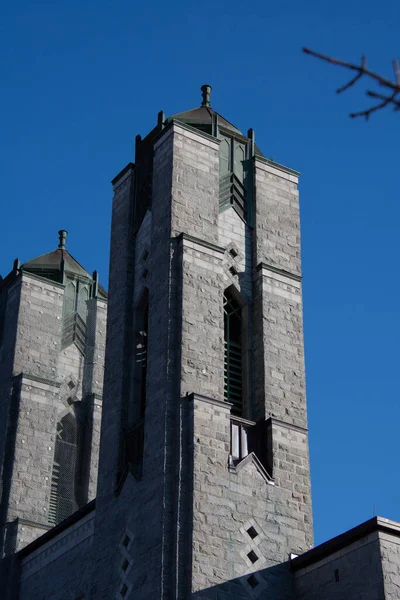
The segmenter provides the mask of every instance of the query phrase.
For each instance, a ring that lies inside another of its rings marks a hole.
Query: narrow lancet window
[[[225,350],[224,373],[224,394],[225,400],[233,404],[232,413],[239,416],[243,415],[243,362],[242,357],[243,353],[242,342],[242,309],[239,303],[228,289],[224,295],[224,336]]]
[[[132,390],[128,407],[127,408],[127,424],[124,433],[124,448],[123,469],[128,463],[132,471],[137,478],[141,478],[142,470],[144,443],[144,433],[147,392],[148,336],[149,307],[148,298],[148,290],[146,289],[136,309],[135,322],[134,373]]]
[[[52,475],[49,512],[49,522],[55,525],[70,515],[78,509],[76,473],[77,465],[78,438],[77,423],[75,415],[68,413],[58,422]]]
[[[143,312],[143,317],[142,326],[138,334],[138,339],[136,360],[140,369],[140,419],[144,418],[146,406],[146,395],[147,373],[147,363],[148,355],[147,357],[148,341],[148,303]]]

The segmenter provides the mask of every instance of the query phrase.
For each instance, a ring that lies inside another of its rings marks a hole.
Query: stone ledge
[[[396,537],[400,537],[400,523],[380,517],[375,517],[339,535],[293,559],[290,564],[292,570],[297,571],[322,560],[328,556],[344,549],[351,544],[373,533],[380,532],[388,533]]]
[[[266,419],[267,426],[276,425],[287,429],[291,429],[302,433],[308,434],[308,429],[301,426],[283,421],[274,417],[268,417],[270,418]]]
[[[193,401],[197,400],[217,406],[230,412],[231,408],[233,404],[223,401],[212,398],[195,393],[190,393],[181,400]]]
[[[179,242],[183,241],[187,241],[197,245],[202,246],[220,254],[225,254],[225,249],[222,247],[200,239],[183,232],[177,235],[175,239]]]
[[[302,276],[288,271],[284,269],[275,266],[262,262],[260,262],[256,267],[257,272],[265,270],[269,271],[290,279],[300,282],[302,281]]]
[[[212,136],[176,119],[172,119],[167,123],[155,138],[153,148],[155,150],[175,131],[185,136],[185,131],[192,135],[186,136],[191,139],[199,138],[197,141],[208,147],[215,145],[215,149],[217,150],[220,144],[220,140]],[[167,131],[168,135],[165,135]]]
[[[19,551],[16,555],[21,562],[22,570],[32,561],[31,572],[28,567],[26,576],[30,576],[34,572],[60,555],[69,550],[68,537],[72,536],[73,538],[70,543],[75,546],[79,543],[78,538],[79,529],[83,528],[82,536],[82,540],[91,536],[93,532],[95,512],[95,500],[93,500],[60,523],[52,528],[41,536]]]
[[[118,184],[122,183],[122,179],[126,174],[135,169],[135,165],[131,162],[130,162],[112,179],[111,183],[113,187],[116,187],[117,182]]]
[[[51,287],[52,286],[56,286],[56,287],[64,289],[65,287],[64,283],[57,282],[41,276],[35,273],[30,272],[26,271],[22,268],[21,269],[21,274],[23,277],[23,281],[27,278],[31,278],[39,281],[46,284]]]
[[[44,529],[49,530],[53,528],[54,526],[47,523],[43,523],[34,521],[27,519],[22,518],[18,518],[18,524],[31,527],[34,528]]]
[[[21,372],[20,374],[15,377],[21,377],[21,383],[23,384],[30,385],[26,382],[31,381],[39,383],[40,383],[57,388],[60,388],[62,384],[58,382],[49,379],[24,372]]]
[[[296,171],[285,166],[260,156],[256,154],[255,159],[255,163],[259,162],[262,170],[266,171],[281,177],[290,181],[297,184],[300,172]]]

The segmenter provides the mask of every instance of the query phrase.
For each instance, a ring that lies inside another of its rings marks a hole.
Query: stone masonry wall
[[[56,380],[58,367],[61,338],[63,295],[64,291],[62,286],[28,274],[23,273],[17,338],[14,368],[14,373],[27,372],[33,375],[51,380]]]
[[[20,401],[18,411],[18,420],[16,432],[7,520],[11,522],[18,518],[19,526],[16,550],[31,542],[32,533],[28,527],[23,528],[23,521],[30,521],[45,526],[38,534],[43,532],[48,522],[48,513],[56,427],[58,418],[59,402],[58,397],[59,389],[57,385],[41,382],[28,375],[21,378]]]
[[[45,531],[48,520],[48,506],[54,450],[55,432],[58,411],[57,400],[59,392],[59,385],[57,381],[57,364],[61,334],[61,326],[63,287],[34,276],[23,273],[20,276],[21,291],[19,299],[18,323],[16,323],[16,337],[13,369],[14,381],[14,392],[10,408],[7,435],[9,449],[7,454],[8,470],[7,481],[4,482],[7,490],[3,512],[7,538],[4,552],[10,552],[23,546],[30,541],[35,533],[39,535]]]
[[[135,260],[140,262],[141,256],[134,256],[135,242],[129,233],[129,189],[123,190],[123,182],[117,184],[114,200],[111,251],[107,352],[108,360],[105,377],[104,412],[102,435],[101,477],[97,502],[96,542],[98,565],[94,577],[98,598],[109,598],[122,582],[117,568],[110,576],[108,566],[126,531],[131,541],[129,545],[130,567],[125,580],[137,599],[163,598],[167,591],[169,572],[168,565],[170,557],[171,466],[175,414],[172,399],[172,387],[176,381],[174,377],[174,355],[177,345],[174,321],[176,316],[175,245],[171,238],[172,136],[167,133],[155,145],[153,169],[152,219],[146,216],[142,224],[144,233],[147,226],[151,228],[151,244],[146,264],[146,284],[149,288],[148,376],[143,467],[142,479],[138,483],[128,470],[123,476],[114,501],[116,461],[115,448],[121,424],[121,411],[125,400],[120,378],[130,379],[132,375],[133,348],[124,351],[121,341],[127,333],[133,338],[134,314],[134,303],[140,298],[141,272],[134,279],[132,270]],[[131,278],[128,289],[127,275]],[[127,305],[127,293],[130,297]]]
[[[202,136],[187,130],[175,123],[166,135],[173,135],[173,153],[172,208],[171,223],[172,227],[171,236],[178,235],[182,232],[199,238],[207,242],[218,244],[219,188],[219,156],[218,151],[219,145],[217,141],[207,136]]]
[[[223,317],[223,270],[222,266],[223,252],[219,248],[212,249],[204,246],[200,243],[183,239],[182,244],[183,257],[182,262],[182,326],[181,349],[181,395],[194,392],[209,396],[222,401],[224,393],[224,358],[223,347],[224,341],[223,334],[224,330]]]
[[[300,277],[300,255],[299,212],[297,186],[297,177],[256,160],[255,169],[256,187],[254,243],[253,247],[256,270],[254,307],[254,338],[255,388],[256,418],[271,416],[306,428],[306,413],[301,288]]]
[[[297,187],[298,181],[298,175],[292,174],[287,170],[272,166],[260,158],[256,158],[255,165],[256,198],[255,205],[255,228],[256,236],[254,248],[255,258],[255,266],[262,262],[295,275],[301,275],[300,238],[299,202]]]
[[[98,486],[98,496],[113,493],[117,482],[117,474],[119,466],[121,414],[123,397],[126,392],[129,379],[127,369],[129,358],[127,337],[130,333],[127,328],[127,313],[131,309],[133,276],[133,254],[131,240],[133,228],[133,206],[134,172],[133,166],[129,166],[121,178],[116,182],[112,212],[108,308],[106,353],[108,360],[104,377],[103,410],[107,417],[102,419],[100,458],[101,470]],[[101,505],[98,513],[101,513]]]
[[[259,316],[262,323],[261,331],[254,323],[256,353],[255,357],[257,361],[263,360],[261,372],[263,376],[256,379],[256,389],[258,396],[256,406],[260,415],[263,405],[267,419],[270,416],[307,428],[307,421],[305,391],[304,350],[303,341],[301,286],[299,282],[270,271],[266,267],[258,270],[258,277],[256,281],[256,291],[255,304],[260,303],[262,312]]]
[[[19,276],[15,281],[11,283],[7,291],[7,301],[5,317],[4,331],[0,347],[0,474],[1,478],[0,487],[0,511],[4,522],[4,513],[8,499],[5,496],[8,492],[7,480],[9,479],[9,473],[4,461],[9,451],[9,447],[7,447],[7,431],[9,426],[10,412],[10,405],[12,392],[13,378],[12,378],[18,315],[19,311],[21,286],[21,279]]]
[[[97,598],[95,590],[91,585],[91,577],[93,566],[93,544],[94,516],[93,511],[70,527],[43,544],[28,554],[17,557],[20,567],[20,579],[19,600],[43,599],[62,600],[84,598]]]
[[[379,532],[379,537],[380,551],[382,563],[384,593],[385,600],[397,600],[400,596],[400,540],[399,535],[393,535],[389,533]],[[399,531],[399,524],[396,523],[398,531]]]
[[[213,593],[231,593],[233,598],[244,598],[253,593],[247,581],[251,573],[255,573],[257,595],[273,584],[277,566],[287,561],[290,552],[301,553],[309,547],[303,523],[303,516],[292,504],[292,492],[283,485],[270,480],[252,454],[235,468],[228,469],[230,445],[230,409],[228,405],[195,395],[192,401],[193,429],[193,563],[192,588],[196,598],[214,598]],[[275,596],[281,598],[291,597],[291,577],[286,569],[286,576],[282,571],[280,576],[286,580],[287,596]],[[248,532],[253,526],[258,534],[252,539]],[[248,556],[253,551],[255,555]]]
[[[87,442],[85,446],[84,453],[87,458],[87,501],[91,500],[96,497],[97,487],[101,423],[105,352],[107,317],[107,302],[100,299],[91,299],[89,305],[88,331],[91,328],[90,337],[88,332],[88,340],[86,351],[83,379],[83,396],[86,407],[87,420],[86,425],[86,434]]]
[[[374,532],[358,541],[353,543],[321,560],[314,564],[299,570],[295,574],[296,600],[303,600],[355,600],[382,600],[388,598],[398,598],[398,595],[385,595],[383,584],[381,554],[378,533]]]

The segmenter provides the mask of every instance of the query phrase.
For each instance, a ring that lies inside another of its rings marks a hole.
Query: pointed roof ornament
[[[201,86],[202,96],[202,101],[201,106],[210,107],[210,99],[212,87],[207,84],[205,84]]]
[[[60,230],[58,231],[59,237],[59,243],[58,248],[62,250],[65,250],[66,248],[66,239],[68,232],[65,230]]]

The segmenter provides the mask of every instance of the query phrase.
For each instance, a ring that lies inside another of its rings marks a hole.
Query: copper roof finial
[[[68,232],[65,230],[60,230],[58,231],[59,237],[59,243],[58,248],[62,250],[65,250],[66,248],[66,239]]]
[[[202,96],[202,102],[201,106],[210,107],[210,97],[212,88],[209,84],[205,84],[201,86]]]

